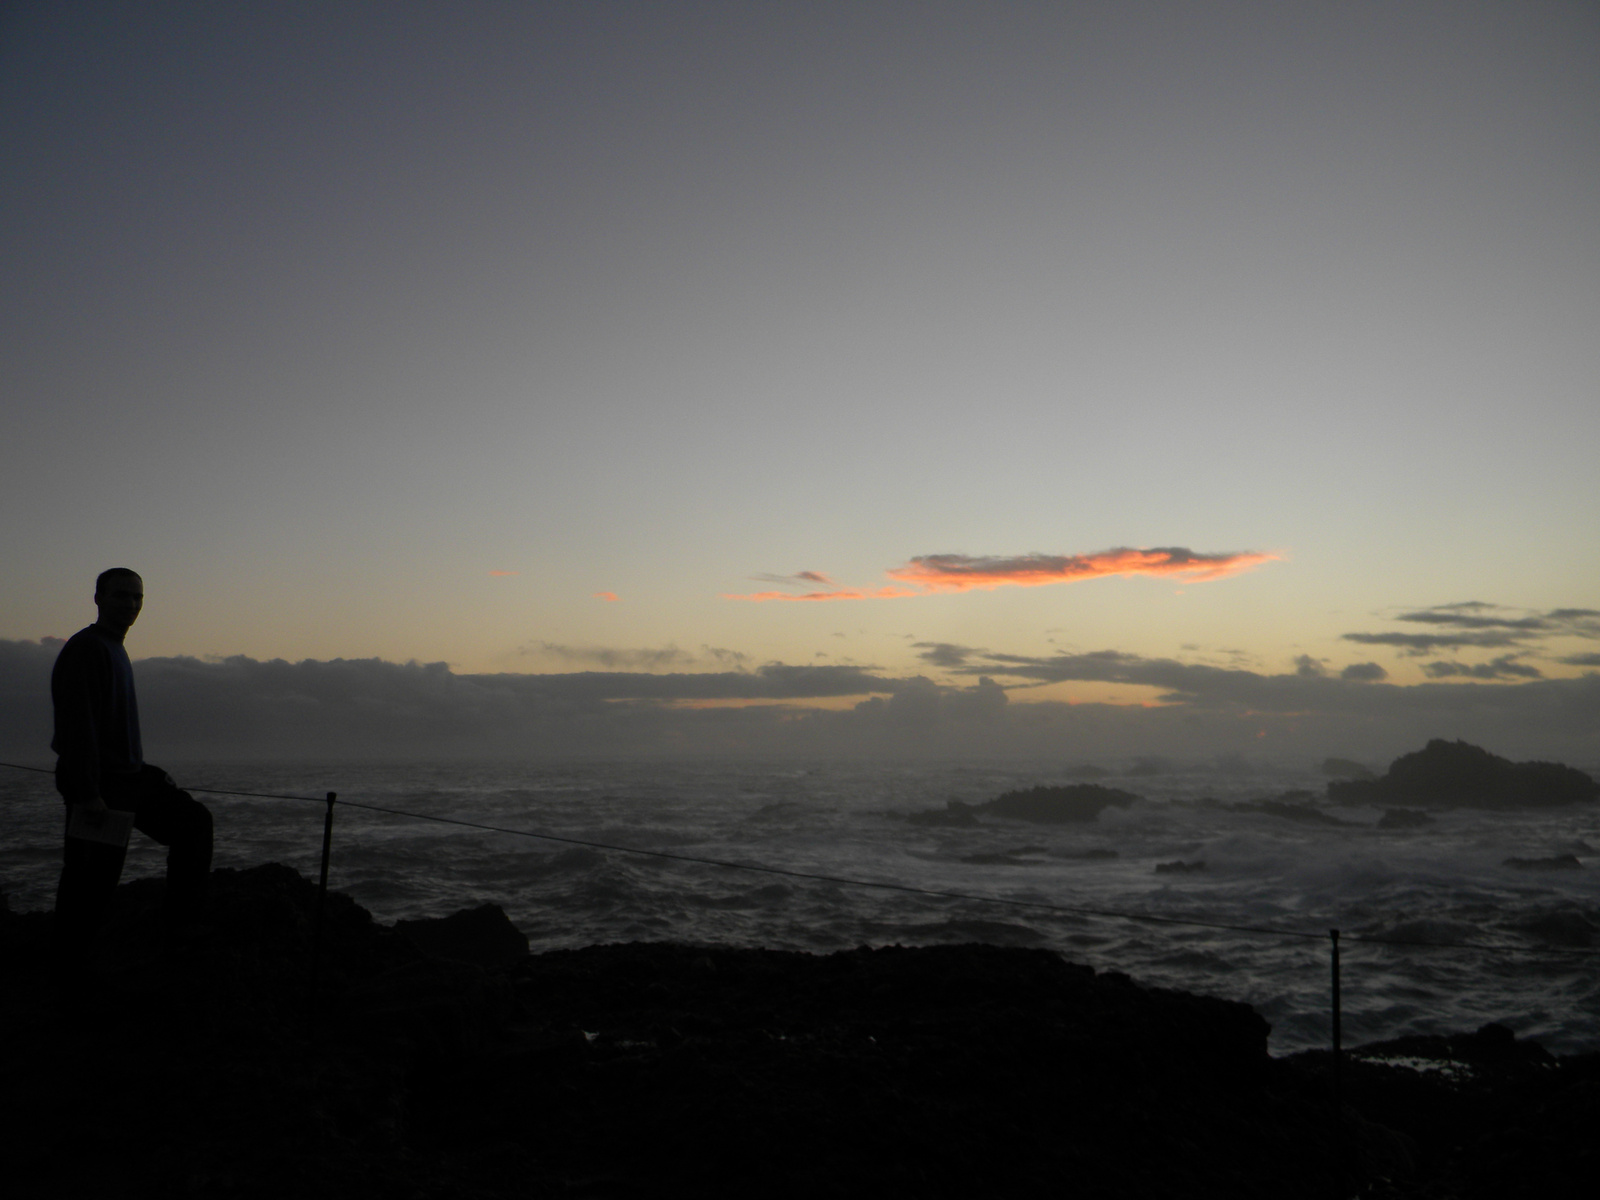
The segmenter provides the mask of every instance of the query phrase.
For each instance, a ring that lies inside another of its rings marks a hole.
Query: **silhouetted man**
[[[98,576],[94,598],[99,619],[67,640],[54,665],[51,682],[54,717],[52,748],[57,754],[56,785],[68,808],[62,870],[56,901],[55,931],[58,968],[68,972],[81,968],[88,944],[108,913],[125,859],[128,824],[169,848],[164,914],[173,925],[186,925],[197,919],[209,873],[212,853],[212,821],[208,809],[178,787],[163,770],[144,762],[132,670],[123,639],[142,609],[144,594],[141,576],[126,568],[114,568]]]

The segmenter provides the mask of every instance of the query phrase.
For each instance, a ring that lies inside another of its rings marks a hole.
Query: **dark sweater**
[[[51,687],[54,710],[54,734],[51,746],[58,756],[57,786],[69,802],[98,794],[103,773],[135,773],[143,762],[132,667],[120,636],[92,624],[71,637],[60,651],[52,672]]]

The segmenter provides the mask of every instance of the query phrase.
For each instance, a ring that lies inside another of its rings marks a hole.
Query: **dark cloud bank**
[[[1544,757],[1586,765],[1600,760],[1600,675],[1507,682],[1438,681],[1403,688],[1383,681],[1382,669],[1366,663],[1333,674],[1307,658],[1281,676],[1110,652],[1032,658],[929,645],[926,658],[972,682],[948,687],[923,677],[892,678],[865,667],[768,665],[755,670],[656,674],[616,671],[534,674],[457,675],[445,665],[361,660],[143,659],[136,663],[147,749],[152,759],[305,759],[726,755],[1057,759],[1074,763],[1153,755],[1205,760],[1237,754],[1292,763],[1338,754],[1380,762],[1437,737],[1465,739],[1512,757]],[[48,675],[60,643],[0,640],[0,748],[11,761],[49,762]],[[996,680],[1015,688],[1061,680],[1134,684],[1158,689],[1156,706],[1016,702]],[[741,707],[688,707],[680,702],[768,701]],[[816,709],[816,700],[858,698],[839,711]]]

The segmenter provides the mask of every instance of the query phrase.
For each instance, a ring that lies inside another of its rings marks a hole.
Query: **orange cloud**
[[[1066,556],[1033,554],[1006,558],[991,556],[978,557],[950,554],[917,556],[905,565],[887,570],[886,575],[912,587],[889,586],[868,590],[837,587],[825,574],[806,571],[790,577],[760,576],[775,581],[790,579],[827,584],[834,590],[801,593],[772,591],[749,594],[723,594],[723,598],[752,601],[811,601],[885,599],[1013,586],[1040,586],[1114,575],[1167,575],[1185,582],[1203,582],[1221,579],[1278,559],[1279,555],[1257,552],[1202,554],[1180,547],[1141,549],[1122,547],[1091,554]]]
[[[520,572],[505,570],[491,570],[487,573],[492,577],[501,577],[516,576]]]
[[[594,598],[608,602],[615,602],[619,601],[619,597],[615,592],[607,591],[603,591],[592,594]]]
[[[914,557],[908,564],[886,571],[891,578],[918,585],[930,592],[962,591],[1010,586],[1039,586],[1107,576],[1142,574],[1172,576],[1188,582],[1214,581],[1255,567],[1279,557],[1265,553],[1199,554],[1182,547],[1145,549],[1123,547],[1087,555],[1060,556],[1033,554],[1009,558],[968,556],[948,554]]]

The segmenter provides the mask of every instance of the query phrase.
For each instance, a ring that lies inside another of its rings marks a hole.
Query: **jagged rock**
[[[1328,757],[1319,766],[1323,774],[1340,779],[1376,779],[1376,773],[1362,763],[1348,759],[1336,757]]]
[[[346,895],[327,896],[321,983],[308,994],[318,890],[283,866],[215,872],[208,926],[177,955],[161,940],[159,879],[123,885],[95,976],[96,1021],[64,1007],[32,950],[48,913],[14,914],[0,922],[0,1017],[12,1031],[0,1084],[7,1196],[468,1197],[478,1200],[589,1195],[966,1196],[1174,1196],[1226,1200],[1587,1195],[1596,1173],[1593,1129],[1600,1055],[1555,1059],[1504,1029],[1387,1044],[1388,1056],[1460,1063],[1468,1072],[1455,1078],[1355,1056],[1344,1064],[1341,1155],[1331,1153],[1330,1055],[1269,1058],[1266,1022],[1246,1005],[1139,985],[1123,974],[1072,964],[1051,951],[978,945],[865,948],[828,955],[649,942],[550,952],[485,966],[425,955],[408,934],[378,924]],[[84,1108],[113,1115],[83,1133]]]
[[[1307,801],[1313,797],[1311,792],[1290,792],[1272,800],[1242,802],[1227,806],[1231,811],[1245,813],[1257,813],[1308,824],[1339,826],[1348,826],[1353,823],[1340,819],[1311,806]]]
[[[981,824],[973,807],[961,801],[952,799],[948,801],[945,809],[923,810],[907,814],[905,818],[908,823],[922,826],[939,827],[955,827],[960,828],[975,827]]]
[[[1518,869],[1540,871],[1582,869],[1583,863],[1574,855],[1567,854],[1540,858],[1509,857],[1503,860],[1501,865]]]
[[[1553,944],[1574,947],[1587,947],[1593,944],[1600,929],[1593,920],[1581,912],[1566,911],[1547,913],[1518,922],[1517,928]]]
[[[498,905],[486,904],[473,909],[461,911],[446,917],[396,921],[395,927],[425,952],[434,956],[487,966],[515,961],[528,955],[529,939],[516,928]]]
[[[1042,786],[1008,792],[992,800],[976,805],[953,799],[947,802],[945,809],[924,810],[907,814],[905,818],[911,824],[938,827],[972,827],[980,825],[979,813],[1048,824],[1093,822],[1106,807],[1126,807],[1140,798],[1130,793],[1096,784],[1081,783],[1068,785]]]
[[[1382,778],[1371,780],[1335,780],[1326,785],[1329,799],[1340,803],[1383,806],[1513,808],[1555,806],[1593,800],[1600,795],[1600,784],[1584,772],[1559,764],[1540,762],[1515,763],[1464,741],[1431,740],[1424,749],[1396,758]]]
[[[1065,823],[1094,821],[1106,807],[1127,807],[1139,799],[1136,795],[1117,789],[1095,784],[1074,784],[1055,786],[1041,786],[1009,792],[975,807],[988,814],[1043,823]]]

